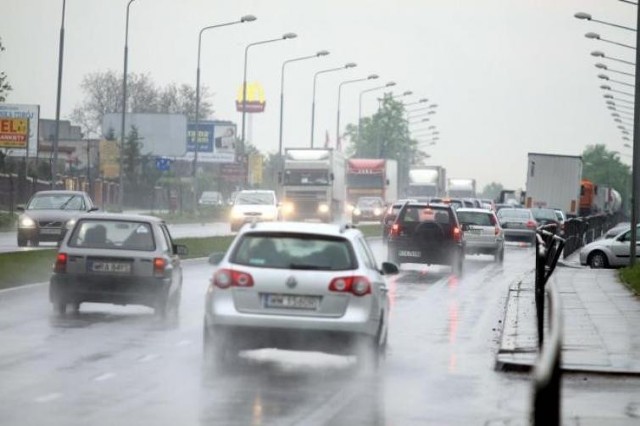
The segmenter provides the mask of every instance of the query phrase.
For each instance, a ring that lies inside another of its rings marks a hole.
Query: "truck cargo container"
[[[581,156],[560,155],[540,153],[529,153],[528,158],[525,205],[528,208],[541,207],[561,209],[569,216],[576,216],[579,212],[580,193],[582,170],[582,160]]]
[[[347,162],[347,172],[346,176],[347,184],[347,199],[350,205],[355,205],[360,197],[379,197],[386,203],[391,203],[397,200],[398,196],[398,174],[397,161],[385,159],[349,159]]]
[[[444,197],[446,194],[446,169],[440,166],[421,166],[410,168],[408,175],[409,186],[406,189],[406,197],[412,198],[421,197]]]
[[[447,189],[448,197],[455,198],[476,198],[476,180],[472,178],[452,178],[448,180],[447,185]]]

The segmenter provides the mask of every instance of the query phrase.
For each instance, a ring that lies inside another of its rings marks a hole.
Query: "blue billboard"
[[[198,123],[198,153],[214,153],[214,135],[215,123],[212,121],[203,121]],[[196,123],[188,123],[187,134],[187,152],[196,152],[196,147],[195,141]]]

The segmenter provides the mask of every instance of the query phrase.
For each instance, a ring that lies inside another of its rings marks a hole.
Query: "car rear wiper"
[[[288,265],[289,269],[310,270],[319,270],[326,269],[325,267],[316,265],[304,264],[300,264],[292,263]]]

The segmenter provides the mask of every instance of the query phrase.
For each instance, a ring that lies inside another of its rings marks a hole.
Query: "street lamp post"
[[[640,64],[640,49],[636,49],[635,68],[635,75],[634,104],[635,108],[634,113],[633,140],[632,165],[632,202],[630,254],[630,265],[634,264],[636,260],[636,250],[638,214],[638,191],[640,188],[640,72],[637,65]],[[636,2],[636,19],[637,25],[640,25],[640,7]],[[640,31],[636,31],[636,46],[640,46]]]
[[[622,29],[633,31],[636,31],[636,29],[609,22],[593,19],[591,15],[587,13],[582,12],[574,13],[574,17],[578,19],[590,21],[607,25]]]
[[[409,106],[416,105],[428,102],[428,100],[427,98],[423,98],[419,100],[418,101],[404,104],[405,109]]]
[[[125,34],[124,57],[123,84],[122,112],[121,125],[121,132],[120,134],[121,138],[119,154],[119,178],[118,205],[121,212],[123,209],[123,197],[124,191],[123,174],[124,160],[123,162],[124,152],[124,147],[126,135],[125,134],[126,129],[125,124],[127,96],[127,82],[128,50],[128,42],[129,20],[130,7],[134,0],[129,0],[127,4],[126,13]]]
[[[608,76],[604,74],[598,74],[598,78],[615,83],[623,85],[630,87],[634,87],[634,84],[627,83],[622,81],[612,79]]]
[[[395,86],[396,84],[395,82],[391,81],[382,86],[380,86],[364,90],[360,92],[359,97],[358,121],[358,142],[361,137],[361,132],[362,110],[362,98],[364,94],[370,92],[379,90]]]
[[[606,56],[604,52],[600,51],[592,51],[591,54],[592,56],[597,57],[605,58],[606,59],[615,61],[629,65],[634,66],[635,66],[635,63],[618,58],[607,56]]]
[[[280,104],[279,137],[279,147],[278,151],[279,163],[279,168],[282,169],[282,161],[283,139],[283,115],[284,93],[284,84],[285,66],[290,63],[305,60],[312,59],[320,57],[329,55],[330,51],[322,50],[313,55],[304,56],[291,59],[284,61],[282,65],[281,76]]]
[[[600,63],[596,63],[595,66],[596,68],[611,72],[620,74],[625,75],[630,77],[634,77],[636,76],[632,73],[624,72],[622,71],[609,68],[607,65]]]
[[[246,111],[246,101],[247,79],[248,52],[250,47],[258,45],[270,43],[289,39],[293,39],[298,36],[294,33],[286,33],[278,38],[260,41],[248,44],[245,48],[244,61],[243,79],[242,112],[242,122],[241,137],[242,149],[246,148],[245,147],[245,133]]]
[[[326,73],[340,71],[345,69],[354,68],[358,64],[350,62],[341,67],[332,68],[318,71],[314,74],[313,85],[312,105],[311,116],[311,130],[310,145],[312,149],[314,146],[315,118],[315,105],[316,93],[317,79],[318,75]]]
[[[59,137],[60,114],[61,104],[61,91],[62,83],[63,65],[64,43],[64,26],[66,6],[66,0],[63,0],[62,15],[60,31],[58,67],[58,77],[57,86],[56,107],[55,130],[53,145],[53,159],[51,171],[52,179],[52,188],[57,190],[57,165],[58,159]],[[29,128],[34,124],[29,122]],[[27,157],[29,148],[27,144]],[[39,125],[35,122],[35,126]]]
[[[636,96],[632,93],[625,92],[616,90],[607,85],[601,85],[600,88],[604,90],[607,90],[616,93],[623,94],[627,96],[633,97]]]
[[[348,84],[365,81],[379,79],[378,75],[372,74],[365,78],[355,79],[342,82],[339,85],[338,93],[337,112],[337,116],[336,139],[336,145],[337,147],[340,136],[340,111],[341,91],[343,86]]]
[[[602,37],[598,34],[593,32],[590,32],[585,34],[586,38],[599,40],[605,42],[619,46],[624,47],[635,50],[635,47],[633,46],[618,42],[606,39],[600,38]]]
[[[197,209],[198,183],[196,176],[198,162],[199,142],[199,116],[200,94],[200,78],[201,50],[202,36],[204,32],[213,29],[237,24],[247,22],[255,21],[257,18],[252,15],[244,15],[240,20],[203,27],[199,32],[198,38],[197,61],[196,89],[195,112],[195,132],[193,142],[194,140],[194,156],[192,169],[192,173],[194,189],[194,211]]]

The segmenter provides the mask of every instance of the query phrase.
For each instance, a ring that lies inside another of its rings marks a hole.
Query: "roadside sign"
[[[29,120],[22,118],[4,118],[0,117],[0,148],[14,148],[25,149],[27,148],[29,128]]]
[[[156,160],[156,169],[160,171],[169,171],[170,169],[171,163],[171,159],[166,157],[157,157]]]

